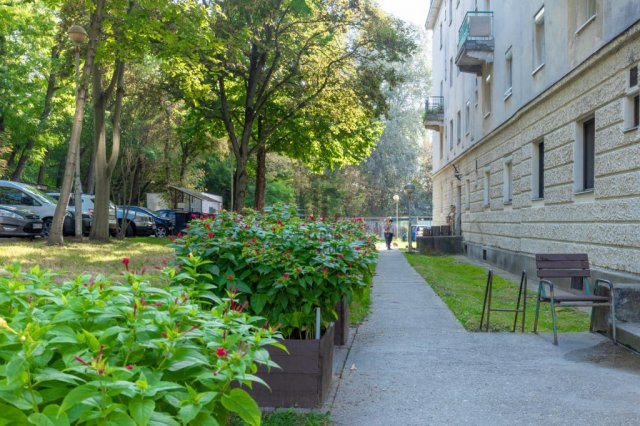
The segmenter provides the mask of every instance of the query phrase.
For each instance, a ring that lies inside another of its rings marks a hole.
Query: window
[[[442,184],[440,187],[440,211],[443,212],[444,210],[444,188]]]
[[[449,79],[450,87],[452,87],[453,83],[453,60],[454,59],[450,58],[449,69],[449,74],[450,72]]]
[[[576,125],[576,138],[574,148],[574,192],[592,191],[594,187],[595,153],[595,122],[594,118],[590,118]]]
[[[483,111],[486,117],[491,111],[491,105],[492,101],[491,96],[491,81],[492,75],[491,77],[492,65],[487,66],[487,71],[486,76],[483,81]]]
[[[460,144],[461,142],[461,113],[459,110],[457,113],[457,121],[456,125],[457,135],[457,144]]]
[[[449,25],[451,25],[452,21],[453,10],[452,5],[452,0],[449,0],[449,8],[448,6],[449,14]]]
[[[577,22],[578,32],[588,23],[595,18],[596,14],[596,0],[580,0],[577,9]]]
[[[449,149],[452,150],[453,150],[454,143],[453,145],[454,136],[454,127],[453,120],[450,120],[449,137]]]
[[[465,125],[465,135],[468,135],[470,132],[471,122],[470,124],[471,118],[470,105],[470,101],[467,101],[465,107],[465,115],[464,119]]]
[[[634,128],[638,128],[640,124],[640,95],[636,95],[633,99],[633,126]]]
[[[474,97],[475,105],[477,108],[479,100],[478,78],[477,75],[474,79]]]
[[[513,196],[513,182],[512,165],[512,161],[511,157],[507,157],[504,161],[503,176],[503,200],[505,204],[511,204]]]
[[[484,176],[484,182],[483,195],[484,201],[483,203],[485,207],[489,206],[490,202],[490,171],[487,169],[485,169]]]
[[[588,120],[583,123],[583,136],[584,140],[583,163],[583,190],[593,189],[594,185],[594,168],[595,146],[595,120],[593,119]]]
[[[532,199],[544,199],[544,141],[534,142],[532,148]]]
[[[469,210],[470,210],[471,206],[471,182],[468,178],[466,181],[466,209]]]
[[[640,124],[640,87],[638,87],[638,66],[634,66],[629,69],[629,90],[627,90],[627,96],[624,102],[624,129],[627,130],[637,129]]]
[[[513,75],[512,50],[509,46],[505,55],[505,99],[512,95],[512,91]]]
[[[534,17],[534,73],[545,64],[545,35],[544,12],[544,8],[543,6]]]
[[[442,133],[440,133],[439,144],[439,158],[441,159],[443,158],[444,150],[444,134]]]
[[[630,68],[629,75],[629,87],[632,88],[636,86],[638,86],[638,66],[634,66]]]
[[[442,22],[440,22],[439,29],[439,35],[440,45],[440,49],[442,49],[443,45],[443,35]]]

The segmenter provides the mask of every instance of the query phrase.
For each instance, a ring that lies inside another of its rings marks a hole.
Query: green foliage
[[[309,413],[299,413],[292,410],[288,410],[284,411],[276,411],[264,414],[262,420],[262,426],[328,426],[332,424],[329,413],[307,412]],[[246,426],[247,423],[236,417],[232,417],[229,426]]]
[[[53,282],[54,274],[35,267],[25,274],[17,264],[6,269],[10,275],[0,277],[0,357],[3,363],[0,373],[0,419],[11,422],[50,425],[89,424],[163,424],[224,425],[229,413],[234,413],[252,426],[259,424],[260,413],[257,406],[244,390],[232,385],[262,383],[254,374],[258,363],[273,366],[264,345],[277,344],[276,336],[256,325],[259,318],[248,316],[230,308],[237,302],[227,298],[217,300],[211,309],[202,307],[196,289],[174,285],[164,288],[154,287],[143,277],[126,272],[119,281],[85,275],[59,285]],[[128,259],[122,261],[128,269]]]
[[[478,330],[480,321],[487,273],[485,269],[479,266],[463,263],[450,256],[436,256],[410,255],[406,254],[408,261],[445,302],[457,318],[467,330]],[[494,275],[492,307],[513,309],[517,298],[518,284]],[[557,309],[559,330],[567,332],[589,330],[589,315],[574,308],[565,307]],[[513,313],[492,313],[491,318],[491,328],[497,331],[504,331],[511,330],[513,323]],[[549,304],[542,304],[540,314],[539,327],[540,331],[551,331],[552,327]],[[527,300],[526,329],[531,331],[534,317],[535,303],[535,294],[529,290]]]
[[[265,317],[270,325],[279,325],[285,337],[312,337],[315,327],[315,308],[321,308],[323,327],[337,318],[335,307],[342,296],[351,301],[353,294],[365,290],[371,283],[376,262],[375,237],[367,233],[364,224],[344,221],[334,222],[311,218],[307,220],[299,219],[291,209],[275,208],[270,212],[261,214],[251,211],[240,214],[223,211],[216,215],[192,221],[186,233],[174,242],[181,271],[175,278],[186,285],[206,286],[200,291],[210,290],[219,297],[227,291],[237,292],[238,302],[242,308]]]

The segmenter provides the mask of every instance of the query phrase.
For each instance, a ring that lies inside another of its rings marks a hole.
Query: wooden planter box
[[[268,350],[273,361],[279,365],[282,369],[272,368],[268,373],[266,367],[260,366],[257,375],[267,383],[271,389],[258,384],[253,385],[253,390],[247,390],[261,407],[290,407],[313,408],[321,406],[327,396],[331,384],[335,327],[333,323],[326,331],[320,340],[300,340],[284,339],[282,342],[289,352],[288,354],[277,348],[269,347]]]
[[[337,320],[335,324],[334,344],[339,346],[343,346],[347,343],[349,334],[349,320],[348,303],[342,298],[335,308],[337,312],[338,316]]]

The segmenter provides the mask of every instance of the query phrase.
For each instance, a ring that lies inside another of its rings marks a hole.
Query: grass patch
[[[29,269],[37,264],[42,268],[51,269],[60,274],[63,279],[68,279],[84,273],[110,275],[118,274],[123,271],[122,258],[126,257],[130,259],[130,269],[137,271],[144,267],[150,275],[159,275],[159,271],[153,267],[162,264],[163,259],[174,260],[174,250],[167,246],[169,240],[151,237],[144,238],[129,238],[121,240],[114,239],[107,243],[72,242],[68,240],[63,247],[47,245],[45,240],[39,239],[34,241],[14,240],[0,241],[0,267],[18,261],[23,265],[23,269]]]
[[[367,316],[370,310],[371,304],[371,293],[372,289],[371,286],[367,286],[363,291],[354,293],[351,303],[349,305],[349,322],[351,326],[356,326],[362,323]]]
[[[482,267],[463,263],[450,256],[429,256],[410,254],[406,254],[406,258],[413,267],[445,302],[457,318],[467,330],[477,331],[480,323],[487,276],[487,271]],[[519,283],[514,282],[494,275],[492,302],[492,308],[514,308],[517,297]],[[558,319],[558,332],[566,332],[585,331],[589,329],[589,314],[572,307],[556,308]],[[491,329],[497,331],[510,331],[513,326],[514,313],[491,312]],[[540,308],[539,331],[553,331],[549,303],[543,303]],[[528,290],[525,330],[532,331],[535,312],[535,293]]]
[[[327,426],[332,424],[329,413],[319,413],[315,412],[299,413],[292,410],[288,410],[284,411],[276,411],[263,414],[262,419],[262,426]],[[245,426],[248,424],[235,416],[228,424],[228,426]]]

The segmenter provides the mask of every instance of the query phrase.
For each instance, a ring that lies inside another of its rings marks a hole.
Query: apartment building
[[[531,270],[534,253],[586,252],[598,273],[618,281],[640,282],[640,87],[637,80],[640,61],[640,0],[432,0],[425,27],[432,32],[432,96],[427,98],[424,125],[433,132],[433,224],[453,224],[463,237],[465,250],[469,256],[483,258],[511,271]]]

